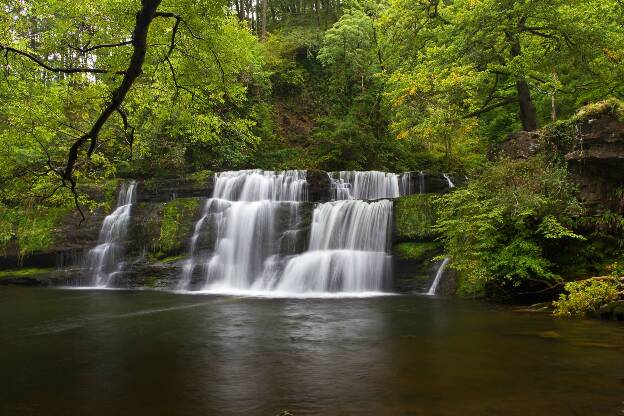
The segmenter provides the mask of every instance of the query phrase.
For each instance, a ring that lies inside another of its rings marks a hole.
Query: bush
[[[617,279],[613,279],[603,280],[591,279],[575,282],[570,282],[565,285],[565,290],[567,294],[561,294],[558,301],[552,302],[555,309],[554,314],[557,316],[582,316],[588,313],[597,312],[601,306],[618,299],[621,286]]]
[[[490,166],[478,179],[471,182],[467,186],[439,198],[436,202],[438,221],[435,229],[441,233],[441,239],[448,254],[453,260],[452,267],[460,272],[466,289],[473,288],[477,292],[487,285],[513,291],[519,288],[540,290],[561,279],[555,260],[556,253],[567,243],[583,240],[572,228],[573,218],[581,212],[580,206],[573,195],[574,188],[567,182],[565,166],[554,164],[543,158],[535,158],[528,160],[504,160]]]

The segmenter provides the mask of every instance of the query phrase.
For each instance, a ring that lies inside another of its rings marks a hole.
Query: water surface
[[[0,414],[5,415],[264,415],[273,416],[285,409],[296,415],[617,415],[624,409],[624,326],[616,323],[554,319],[548,316],[515,313],[509,309],[485,304],[414,296],[399,296],[349,299],[281,299],[204,295],[187,295],[142,291],[83,291],[0,287]]]

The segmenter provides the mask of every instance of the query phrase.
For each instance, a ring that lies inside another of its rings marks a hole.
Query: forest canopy
[[[467,171],[483,164],[486,147],[518,129],[533,130],[553,120],[571,115],[582,103],[623,96],[624,10],[621,0],[519,0],[235,0],[166,0],[104,1],[4,0],[0,9],[0,99],[0,204],[8,209],[25,204],[69,205],[82,201],[76,183],[117,176],[168,175],[183,172],[253,167],[266,168],[372,169],[404,171],[425,169]]]

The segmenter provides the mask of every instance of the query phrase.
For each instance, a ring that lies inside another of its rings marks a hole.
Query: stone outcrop
[[[528,159],[540,153],[552,151],[567,162],[569,177],[577,185],[579,198],[592,213],[598,214],[609,211],[624,214],[624,194],[622,190],[624,183],[624,110],[617,100],[609,100],[603,102],[586,106],[569,120],[563,121],[536,132],[521,132],[512,134],[503,142],[491,148],[488,157],[492,162],[501,158]]]
[[[624,213],[624,196],[622,192],[624,185],[624,122],[620,119],[616,108],[607,105],[597,109],[602,111],[584,115],[578,124],[578,135],[572,150],[565,155],[571,177],[578,186],[580,197],[594,212],[610,211]]]
[[[491,147],[488,153],[488,158],[491,162],[497,160],[503,157],[507,157],[513,159],[528,159],[534,156],[541,151],[543,147],[541,135],[537,132],[530,132],[522,131],[510,134],[504,142]]]

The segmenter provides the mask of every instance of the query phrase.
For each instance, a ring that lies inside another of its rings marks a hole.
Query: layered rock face
[[[581,200],[595,212],[611,211],[620,213],[624,213],[624,196],[622,192],[624,184],[624,123],[620,120],[615,112],[607,108],[604,113],[589,116],[578,125],[578,134],[573,150],[565,155],[571,177],[578,186]]]

